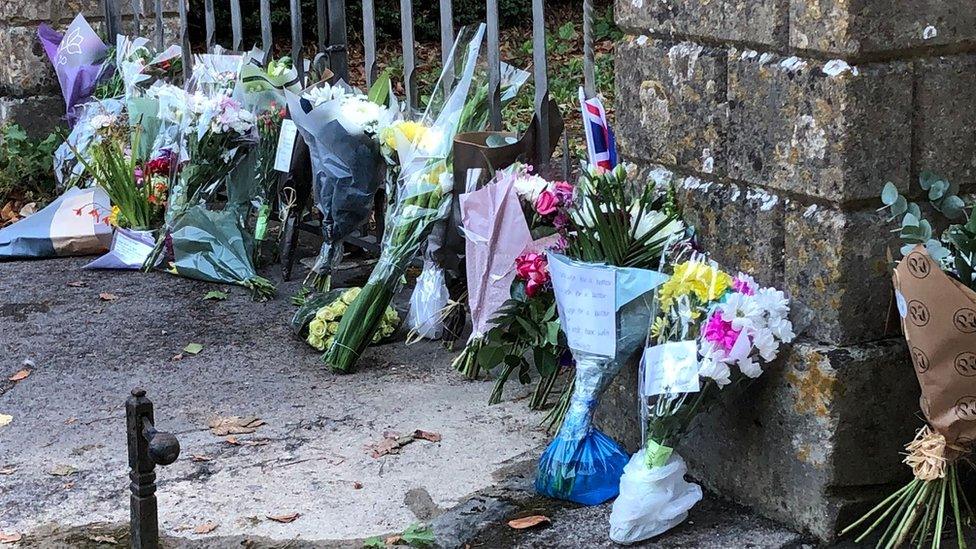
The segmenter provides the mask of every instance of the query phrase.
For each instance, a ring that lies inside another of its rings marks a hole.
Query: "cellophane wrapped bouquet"
[[[489,404],[500,403],[505,383],[514,375],[523,383],[531,382],[533,369],[537,374],[537,385],[528,404],[532,410],[545,409],[560,377],[571,370],[572,360],[560,327],[558,314],[548,270],[547,249],[560,249],[563,237],[559,233],[568,223],[566,211],[573,203],[574,187],[566,182],[550,182],[532,173],[528,165],[518,163],[496,173],[493,181],[481,189],[461,196],[462,221],[467,241],[466,263],[469,306],[473,325],[472,333],[464,349],[454,362],[454,367],[468,378],[475,379],[484,371],[498,371]],[[571,383],[562,386],[565,395],[546,420],[552,430],[558,429],[567,404]]]
[[[351,369],[378,329],[387,308],[403,283],[405,269],[416,255],[436,222],[448,216],[453,185],[451,149],[455,135],[460,131],[467,112],[474,107],[471,102],[476,87],[475,76],[484,77],[483,71],[476,71],[486,28],[482,25],[474,29],[464,29],[459,35],[452,52],[453,63],[443,72],[424,115],[419,122],[421,129],[415,128],[410,131],[411,140],[406,132],[407,124],[394,125],[392,129],[401,168],[394,199],[389,207],[380,258],[363,290],[343,317],[333,343],[322,358],[335,372],[346,372]],[[446,82],[454,83],[446,95],[444,91]]]
[[[674,448],[696,416],[717,400],[720,390],[733,384],[747,383],[763,374],[763,365],[775,359],[783,345],[791,342],[795,336],[788,316],[790,303],[782,291],[758,285],[752,277],[741,273],[733,277],[703,256],[693,253],[689,259],[681,260],[691,250],[687,245],[671,246],[673,270],[670,279],[657,289],[652,323],[641,364],[639,387],[643,436],[643,447],[631,457],[620,480],[620,494],[614,503],[610,519],[610,538],[619,543],[634,543],[661,534],[683,521],[689,511],[702,497],[701,487],[685,481],[686,464]]]
[[[976,210],[957,194],[958,190],[946,180],[926,171],[918,180],[932,207],[948,226],[939,236],[934,233],[933,223],[924,217],[922,208],[899,193],[894,184],[889,183],[884,187],[881,198],[902,241],[901,257],[894,271],[895,300],[909,351],[921,389],[920,406],[927,423],[907,445],[904,463],[911,468],[914,478],[844,530],[842,535],[862,528],[857,543],[880,531],[877,547],[927,546],[938,549],[946,536],[962,549],[972,537],[976,517],[962,479],[971,470],[976,428]]]
[[[374,196],[384,182],[385,162],[381,153],[380,134],[382,129],[391,125],[398,113],[375,98],[380,96],[362,94],[341,82],[331,86],[328,82],[319,82],[298,95],[288,92],[288,103],[290,115],[308,146],[312,164],[314,200],[323,217],[322,225],[323,241],[319,255],[309,275],[311,286],[320,292],[330,288],[332,271],[342,258],[343,240],[369,219]]]
[[[566,211],[567,221],[565,250],[561,253],[549,251],[547,261],[561,325],[576,364],[574,384],[565,418],[555,437],[540,458],[535,485],[539,493],[588,505],[598,504],[617,496],[620,477],[629,457],[621,446],[592,425],[592,416],[604,391],[623,366],[634,364],[645,341],[652,310],[653,289],[667,278],[659,271],[662,254],[669,242],[681,237],[684,227],[668,195],[657,195],[652,184],[641,188],[622,165],[608,171],[592,167],[577,184],[575,201]]]

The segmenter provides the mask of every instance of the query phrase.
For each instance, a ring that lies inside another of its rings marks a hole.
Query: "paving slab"
[[[282,284],[280,297],[268,303],[253,303],[243,289],[231,288],[226,301],[203,301],[204,294],[218,286],[159,273],[81,271],[88,259],[0,263],[0,411],[14,418],[0,433],[0,531],[23,533],[26,543],[96,538],[100,527],[119,539],[129,514],[124,402],[132,387],[144,387],[156,405],[156,425],[179,436],[183,453],[176,463],[159,471],[160,530],[171,540],[213,542],[212,546],[239,545],[241,538],[356,546],[365,537],[395,533],[418,521],[428,521],[496,482],[493,472],[528,454],[536,455],[547,438],[538,425],[542,415],[530,412],[524,400],[512,399],[495,406],[486,406],[491,383],[463,381],[449,366],[453,355],[431,341],[405,347],[402,332],[394,343],[369,348],[355,374],[339,376],[326,371],[315,352],[293,337],[287,324],[294,309],[287,298],[298,289],[298,281]],[[416,441],[397,454],[374,459],[368,448],[390,431],[409,433],[417,429],[439,433],[441,442]],[[237,415],[258,417],[267,423],[231,442],[207,430],[211,418]],[[199,355],[173,360],[189,342],[204,346]],[[16,383],[7,379],[26,366],[32,372]],[[269,516],[300,514],[290,523],[274,522]],[[218,526],[206,535],[194,532],[207,522]]]

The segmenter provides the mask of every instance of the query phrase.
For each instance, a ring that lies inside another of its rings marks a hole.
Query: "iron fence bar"
[[[187,29],[188,28],[187,7],[188,0],[178,0],[179,17],[180,23],[179,37],[182,49],[181,53],[183,65],[183,71],[184,81],[189,81],[192,68],[192,56]]]
[[[324,54],[326,51],[326,46],[328,42],[328,9],[326,0],[316,0],[316,13],[317,35],[317,54]]]
[[[304,83],[305,73],[304,61],[302,57],[302,34],[301,5],[300,0],[290,0],[291,29],[292,39],[292,58],[300,81]]]
[[[440,0],[440,26],[441,48],[442,66],[445,72],[450,71],[453,60],[451,54],[454,41],[453,14],[453,4],[452,0]],[[451,92],[452,80],[446,77],[443,82],[445,96]]]
[[[583,39],[584,37],[583,58],[584,93],[587,99],[596,97],[595,68],[594,41],[593,28],[593,9],[592,0],[583,0]]]
[[[415,76],[416,64],[414,36],[414,26],[412,4],[412,0],[400,0],[401,33],[403,56],[403,80],[408,108],[412,111],[416,110],[418,105],[417,88]]]
[[[532,4],[533,20],[533,57],[535,88],[534,106],[539,126],[537,133],[537,154],[540,164],[545,165],[549,163],[548,153],[550,149],[549,136],[549,110],[547,105],[549,92],[546,51],[545,9],[544,0],[533,0]]]
[[[215,24],[214,5],[213,0],[205,0],[205,18],[206,40],[206,47],[208,53],[213,51],[214,41]]]
[[[377,77],[378,71],[376,53],[376,36],[375,17],[374,0],[363,0],[363,16],[364,48],[365,52],[364,69],[367,84],[367,88],[371,88]]]
[[[141,0],[131,0],[133,32],[133,36],[138,37],[141,35],[141,23],[140,18],[142,9],[141,8]]]
[[[116,0],[103,0],[103,4],[105,15],[106,34],[109,43],[113,45],[116,43],[116,35],[121,31],[121,18],[118,6]]]
[[[489,75],[488,94],[489,118],[491,129],[498,131],[502,129],[501,107],[500,100],[501,70],[500,47],[499,14],[498,0],[487,0],[486,8],[487,36]]]
[[[266,61],[271,59],[272,38],[271,27],[271,17],[270,0],[260,0],[261,39],[262,45],[263,51],[264,49]]]
[[[232,29],[232,46],[234,51],[240,51],[243,39],[242,32],[242,18],[240,0],[230,0],[231,21]]]
[[[161,51],[164,47],[164,30],[163,11],[162,0],[155,0],[154,4],[155,16],[156,49]]]
[[[329,44],[327,49],[330,69],[340,78],[346,81],[349,79],[348,68],[347,34],[346,17],[346,7],[345,0],[329,0],[328,8],[329,22]]]

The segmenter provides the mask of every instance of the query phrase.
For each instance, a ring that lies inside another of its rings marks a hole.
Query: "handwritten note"
[[[142,265],[153,251],[154,247],[121,230],[116,232],[112,245],[112,253],[127,265]]]
[[[698,351],[696,341],[683,341],[681,342],[670,342],[645,349],[643,357],[644,381],[643,390],[645,396],[687,393],[700,391]]]
[[[601,356],[613,357],[616,353],[615,274],[612,269],[602,266],[591,266],[578,264],[559,254],[548,254],[549,268],[560,318],[569,346],[574,350],[591,353]]]
[[[276,171],[287,173],[291,170],[292,153],[294,148],[297,135],[297,127],[293,121],[289,119],[283,119],[277,145],[274,167]]]

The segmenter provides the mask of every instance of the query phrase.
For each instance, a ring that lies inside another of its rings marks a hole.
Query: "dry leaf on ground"
[[[196,526],[193,530],[195,534],[207,534],[212,532],[218,528],[219,524],[212,522],[207,522]]]
[[[10,544],[18,542],[22,539],[22,534],[16,533],[6,533],[0,532],[0,544]]]
[[[5,414],[0,414],[0,427],[3,427],[9,424],[10,424],[13,419],[13,416]]]
[[[237,438],[233,436],[229,436],[225,438],[225,442],[231,445],[237,446],[241,444],[240,443]]]
[[[367,449],[371,451],[371,457],[378,458],[390,454],[398,454],[403,447],[417,440],[424,440],[432,442],[441,442],[441,435],[437,433],[420,430],[415,430],[412,434],[406,435],[401,435],[393,431],[384,432],[384,438],[378,443],[368,446]]]
[[[432,442],[439,442],[442,440],[442,436],[438,433],[421,430],[415,430],[412,436],[416,439],[420,439],[425,440]]]
[[[22,369],[10,377],[8,381],[17,382],[26,379],[31,373],[31,369]]]
[[[67,286],[72,287],[87,287],[87,283],[83,281],[72,281],[67,283]]]
[[[283,523],[290,523],[294,521],[301,516],[300,513],[294,513],[279,515],[266,515],[268,519],[276,522]]]
[[[547,516],[541,515],[533,515],[526,517],[520,518],[509,521],[508,524],[511,528],[519,530],[526,529],[542,525],[547,525],[551,523],[551,521]]]
[[[257,428],[266,424],[263,420],[254,416],[230,416],[226,417],[218,417],[214,418],[208,423],[211,433],[216,436],[223,436],[241,434],[250,434],[256,432]]]
[[[208,462],[212,460],[212,458],[205,455],[195,454],[191,456],[191,461],[194,462]]]
[[[117,545],[118,541],[114,537],[105,535],[94,535],[96,536],[91,536],[87,539],[96,543],[101,543],[113,545]]]
[[[110,293],[105,292],[101,293],[100,293],[98,297],[103,301],[110,301],[118,299],[119,298],[115,295]]]
[[[19,469],[16,467],[6,467],[1,469],[0,470],[0,475],[11,475],[17,471]]]

